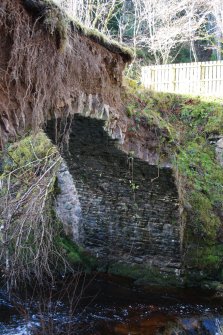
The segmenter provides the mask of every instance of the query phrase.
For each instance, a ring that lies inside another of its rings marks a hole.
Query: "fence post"
[[[204,87],[205,89],[205,65],[203,66],[201,62],[200,67],[200,93],[201,95],[205,93],[204,91],[205,91]]]
[[[145,87],[149,89],[152,89],[152,83],[153,85],[152,80],[153,82],[152,74],[152,70],[151,66],[144,66],[146,67],[142,67],[141,76],[142,82]]]
[[[172,65],[171,76],[171,83],[170,88],[171,86],[171,92],[174,93],[175,93],[176,85],[176,69],[175,65]]]

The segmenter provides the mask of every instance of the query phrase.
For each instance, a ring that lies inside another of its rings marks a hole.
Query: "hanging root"
[[[91,112],[95,114],[98,109],[103,110],[102,106],[110,106],[113,110],[122,111],[120,92],[122,80],[122,72],[130,56],[124,48],[105,39],[99,34],[87,30],[75,22],[71,21],[53,2],[45,0],[2,0],[0,4],[0,32],[1,36],[0,45],[0,136],[1,146],[10,139],[15,139],[19,134],[23,135],[30,129],[36,131],[49,119],[68,116],[75,113],[85,113],[89,106],[86,106],[86,100],[91,101]]]

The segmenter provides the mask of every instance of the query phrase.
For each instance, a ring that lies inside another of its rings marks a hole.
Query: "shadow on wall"
[[[64,134],[65,127],[70,131],[68,146],[63,148],[62,153],[74,181],[80,203],[82,214],[79,224],[79,242],[90,253],[109,266],[115,262],[134,265],[140,265],[157,268],[165,273],[175,273],[181,267],[180,258],[179,215],[178,195],[171,169],[167,168],[158,168],[134,157],[134,153],[130,151],[128,155],[120,150],[116,141],[111,139],[105,131],[103,121],[75,115],[73,119],[65,122],[60,120],[49,122],[46,131],[55,142],[56,134],[60,142],[63,137],[57,134]]]

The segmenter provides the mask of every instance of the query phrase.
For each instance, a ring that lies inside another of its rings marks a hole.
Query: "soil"
[[[50,16],[50,26],[34,16],[24,6],[20,0],[2,0],[0,6],[0,121],[0,137],[2,145],[9,139],[13,139],[19,134],[23,135],[29,128],[36,129],[52,116],[67,115],[72,112],[80,101],[90,96],[96,97],[97,104],[108,105],[119,113],[122,109],[120,94],[120,89],[122,81],[122,74],[126,61],[121,54],[107,50],[103,45],[95,42],[90,38],[74,31],[70,25],[60,28],[64,23],[61,18]],[[58,36],[58,29],[66,29],[66,36]],[[54,20],[61,20],[54,30]],[[58,45],[58,38],[62,39]]]

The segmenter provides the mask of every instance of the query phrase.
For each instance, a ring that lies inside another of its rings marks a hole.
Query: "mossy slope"
[[[222,279],[223,253],[222,241],[223,221],[223,170],[216,158],[214,142],[223,135],[223,109],[222,100],[207,98],[194,97],[165,93],[157,93],[148,91],[129,79],[126,83],[126,89],[123,97],[126,103],[128,117],[140,123],[147,123],[148,127],[157,127],[158,140],[161,144],[160,162],[168,160],[172,165],[175,172],[183,212],[182,216],[186,217],[186,226],[182,243],[184,247],[184,258],[187,280],[192,281],[194,277],[192,269],[196,269],[200,272],[199,280],[206,278],[215,278]]]

